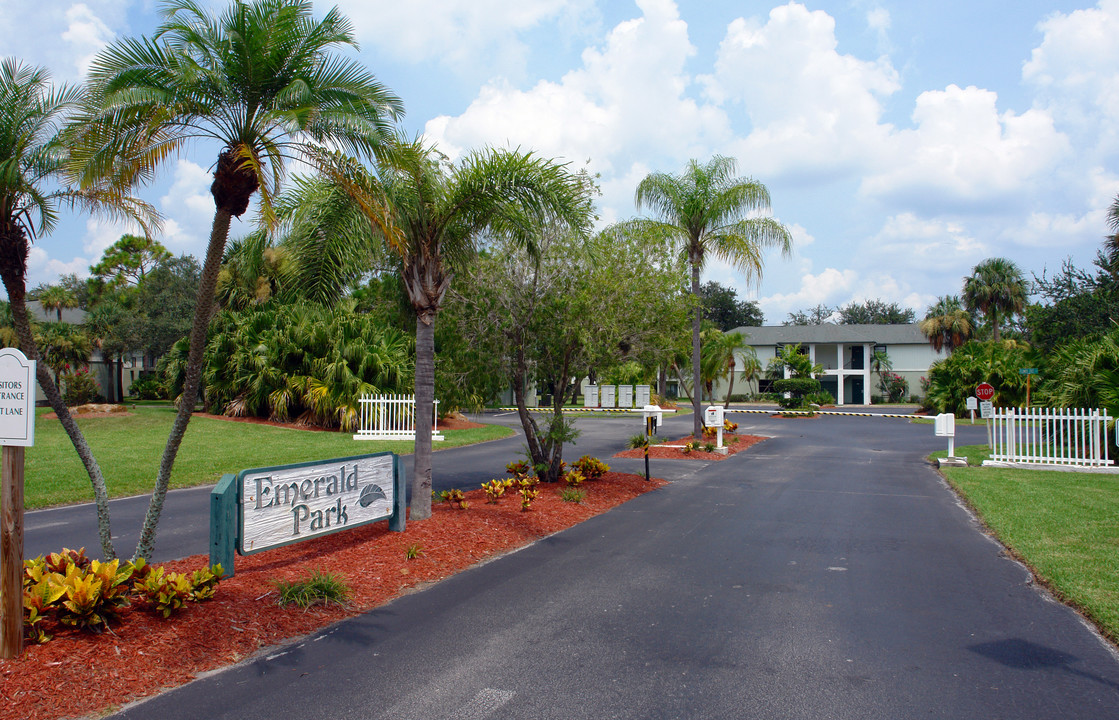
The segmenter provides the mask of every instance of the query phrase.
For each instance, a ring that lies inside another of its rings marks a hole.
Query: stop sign
[[[992,399],[995,393],[995,388],[990,384],[985,382],[978,385],[975,392],[975,396],[982,401],[988,401]]]

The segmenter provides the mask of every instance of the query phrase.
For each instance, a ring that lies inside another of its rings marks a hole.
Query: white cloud
[[[873,62],[838,53],[834,19],[823,11],[811,11],[796,2],[774,8],[763,26],[757,20],[738,18],[731,23],[719,50],[714,75],[704,79],[709,97],[733,107],[740,104],[752,127],[748,136],[733,145],[735,153],[749,169],[763,177],[800,176],[818,181],[853,172],[878,155],[891,128],[878,122],[882,113],[881,99],[900,89],[897,74],[886,57]]]
[[[520,35],[548,23],[555,23],[569,33],[579,35],[581,28],[597,26],[598,13],[591,0],[524,0],[514,3],[503,0],[411,0],[407,2],[371,3],[366,0],[339,0],[338,6],[354,23],[358,37],[364,45],[375,45],[410,63],[434,60],[459,73],[471,71],[493,74],[518,75],[531,49]]]
[[[131,4],[131,0],[90,0],[77,3],[53,2],[0,2],[0,26],[8,29],[0,38],[0,57],[9,56],[17,57],[28,63],[51,68],[55,80],[72,82],[80,80],[92,56],[118,33],[126,34],[125,14]]]
[[[815,275],[807,273],[801,277],[799,289],[791,293],[780,293],[760,298],[759,302],[766,314],[768,322],[779,323],[787,313],[797,310],[811,308],[821,304],[837,305],[841,298],[847,298],[858,281],[858,273],[849,269],[828,268]]]
[[[61,275],[72,273],[80,277],[89,277],[90,259],[75,256],[69,263],[51,257],[46,249],[38,245],[32,245],[29,251],[27,265],[27,284],[28,288],[47,283],[55,283]]]
[[[78,74],[84,76],[95,55],[113,39],[114,33],[103,20],[93,13],[87,5],[79,3],[66,10],[67,30],[61,34],[62,39],[70,45],[71,51],[75,56],[74,62]]]
[[[1119,0],[1101,0],[1095,8],[1077,10],[1068,14],[1055,13],[1037,25],[1045,37],[1023,66],[1022,78],[1037,90],[1037,105],[1045,108],[1063,123],[1099,146],[1096,152],[1113,153],[1119,150],[1119,45],[1114,41],[1119,35]]]
[[[618,24],[607,36],[604,46],[587,48],[582,54],[582,66],[565,74],[558,82],[541,81],[529,90],[519,90],[507,81],[488,82],[464,113],[457,117],[438,117],[427,123],[425,131],[446,152],[489,144],[532,148],[547,156],[578,160],[591,159],[591,168],[610,178],[628,171],[634,162],[667,156],[680,164],[689,157],[707,155],[713,142],[728,135],[725,118],[718,109],[696,103],[685,95],[691,77],[685,72],[685,62],[696,52],[688,39],[687,28],[670,0],[641,0],[642,17]]]
[[[924,219],[908,212],[888,217],[882,228],[865,246],[862,256],[871,258],[880,267],[889,267],[893,274],[928,273],[932,271],[951,271],[964,266],[970,267],[985,257],[989,250],[987,246],[971,235],[962,223],[942,218]]]
[[[112,221],[97,217],[91,217],[86,220],[86,233],[83,239],[83,251],[94,260],[90,264],[98,262],[106,249],[119,240],[123,234],[135,234],[139,231],[135,224],[127,221]]]
[[[161,242],[175,254],[188,253],[203,259],[214,214],[214,202],[209,190],[213,178],[210,171],[188,160],[180,159],[175,166],[172,185],[159,202],[161,211],[167,218],[164,224],[164,235]]]
[[[1004,202],[1031,194],[1031,184],[1052,171],[1071,151],[1068,139],[1056,130],[1051,116],[1043,110],[1032,109],[1020,115],[1012,111],[998,114],[996,93],[971,86],[964,89],[951,84],[944,91],[926,91],[918,97],[913,115],[915,129],[899,131],[891,137],[887,147],[890,159],[879,171],[866,177],[861,189],[864,194],[914,207],[973,208]]]

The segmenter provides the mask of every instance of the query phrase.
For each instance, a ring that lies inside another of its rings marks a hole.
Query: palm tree
[[[45,311],[55,311],[57,322],[62,322],[62,310],[77,308],[79,304],[76,295],[69,289],[60,285],[51,285],[41,290],[38,294],[37,299]]]
[[[1119,274],[1119,196],[1117,196],[1109,208],[1107,215],[1107,221],[1110,234],[1105,235],[1103,253],[1106,262],[1108,271],[1114,276]]]
[[[155,487],[135,556],[149,558],[177,451],[197,401],[207,327],[212,313],[215,286],[232,217],[243,216],[258,189],[264,222],[274,221],[272,202],[289,160],[308,157],[312,143],[370,156],[390,133],[390,122],[402,114],[401,101],[359,64],[330,52],[336,46],[355,46],[351,23],[335,9],[316,22],[308,0],[274,0],[234,1],[221,16],[213,16],[196,0],[171,0],[164,4],[164,21],[153,38],[119,40],[101,52],[90,65],[90,85],[96,99],[87,122],[86,139],[112,139],[111,153],[91,152],[84,157],[88,167],[95,170],[110,156],[132,158],[132,173],[146,177],[157,164],[195,138],[216,141],[220,147],[211,188],[216,210],[201,278],[180,405],[162,458]]]
[[[770,200],[767,188],[757,181],[735,177],[736,163],[731,157],[715,156],[704,165],[692,159],[682,175],[651,173],[638,184],[635,199],[638,208],[647,207],[658,217],[652,222],[678,237],[691,268],[691,290],[696,299],[692,328],[692,354],[693,388],[701,387],[701,349],[700,334],[702,315],[700,288],[700,273],[708,256],[713,255],[738,267],[751,279],[760,276],[763,266],[762,250],[777,246],[786,257],[791,251],[792,238],[788,229],[770,217],[755,217],[752,213],[769,210]],[[699,391],[692,394],[694,436],[699,437],[702,431]]]
[[[987,316],[992,332],[992,339],[997,342],[1000,340],[1000,315],[1004,316],[1020,313],[1026,304],[1026,282],[1019,268],[1010,259],[1000,258],[991,258],[981,262],[973,268],[972,275],[964,279],[963,298],[968,310],[981,312]]]
[[[703,363],[708,369],[704,373],[714,379],[724,376],[728,376],[728,387],[723,407],[728,407],[734,384],[734,374],[737,367],[737,356],[742,356],[744,372],[751,375],[761,369],[754,349],[747,345],[745,336],[735,332],[719,332],[710,338],[703,346]]]
[[[56,226],[61,205],[101,212],[118,219],[133,218],[148,232],[158,220],[149,206],[126,195],[126,178],[117,174],[111,158],[105,159],[104,172],[88,174],[84,188],[74,188],[66,145],[62,137],[63,126],[83,98],[78,89],[67,86],[52,87],[47,71],[6,58],[0,64],[0,275],[10,302],[12,323],[22,351],[33,361],[40,357],[27,309],[26,273],[29,245],[36,236],[48,235]],[[37,362],[37,379],[89,474],[94,494],[102,553],[106,559],[116,557],[111,538],[108,496],[103,475],[81,431],[70,414],[46,363]]]
[[[45,365],[54,373],[55,383],[58,384],[64,371],[68,369],[88,365],[93,346],[90,338],[81,327],[66,323],[49,322],[36,325],[34,333],[35,341],[41,357],[41,363]]]
[[[557,220],[584,233],[592,221],[587,181],[563,165],[520,150],[488,149],[471,153],[457,163],[450,163],[440,152],[420,139],[400,140],[382,156],[375,175],[337,155],[329,176],[352,196],[355,205],[381,234],[386,245],[400,260],[401,277],[416,315],[416,365],[415,369],[416,437],[413,474],[411,480],[410,518],[420,520],[431,515],[431,432],[434,408],[434,324],[452,279],[452,267],[468,258],[475,250],[482,232],[488,231],[509,237],[531,249],[549,221]]]
[[[950,354],[970,339],[974,329],[970,314],[964,309],[959,296],[946,296],[938,298],[935,304],[929,308],[924,319],[918,323],[919,328],[929,341],[932,347],[938,352],[944,349]]]

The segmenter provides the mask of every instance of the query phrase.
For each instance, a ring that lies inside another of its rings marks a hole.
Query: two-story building
[[[731,331],[745,336],[747,344],[754,349],[763,368],[787,345],[799,345],[812,361],[824,367],[818,377],[824,391],[831,393],[839,404],[870,404],[872,395],[878,394],[878,376],[872,372],[870,358],[877,352],[885,352],[892,366],[891,371],[907,380],[911,394],[920,394],[920,380],[927,375],[930,366],[947,355],[933,349],[915,323],[898,325],[842,325],[836,324],[740,327]],[[766,390],[766,380],[744,381],[739,369],[732,391],[735,395],[761,392]],[[716,398],[725,397],[727,382],[723,379],[715,389]]]

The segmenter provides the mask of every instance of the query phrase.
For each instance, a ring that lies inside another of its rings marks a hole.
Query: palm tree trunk
[[[729,404],[731,400],[732,390],[733,392],[734,378],[735,366],[732,362],[729,369],[729,374],[728,387],[724,404],[724,409],[729,408]]]
[[[697,438],[702,436],[702,427],[701,394],[703,385],[701,379],[701,343],[700,338],[702,311],[702,306],[700,302],[700,259],[693,256],[691,260],[692,282],[692,293],[696,303],[694,310],[692,325],[692,351],[693,389],[692,398],[693,420],[693,436]]]
[[[143,525],[134,558],[149,559],[154,549],[156,530],[162,510],[176,457],[199,395],[203,356],[214,303],[214,292],[232,216],[228,210],[218,207],[215,214],[206,258],[200,281],[193,324],[190,335],[189,348],[183,392],[180,397],[178,410],[164,450],[154,490]]]
[[[93,490],[98,523],[98,530],[103,558],[108,561],[117,557],[112,541],[111,526],[107,487],[104,478],[88,444],[65,404],[48,367],[39,358],[27,311],[24,281],[22,277],[11,277],[5,272],[2,279],[9,298],[13,321],[22,350],[29,359],[36,360],[36,377],[87,471]]]
[[[116,373],[116,398],[115,402],[119,403],[123,403],[124,396],[123,393],[123,356],[118,355],[115,363]]]
[[[416,415],[415,427],[416,431],[413,474],[411,480],[411,499],[409,503],[410,520],[415,521],[431,517],[432,469],[432,417],[434,410],[434,323],[437,311],[417,308],[415,385]]]
[[[1000,341],[999,319],[997,310],[991,310],[990,318],[992,329],[992,340],[996,343]]]

